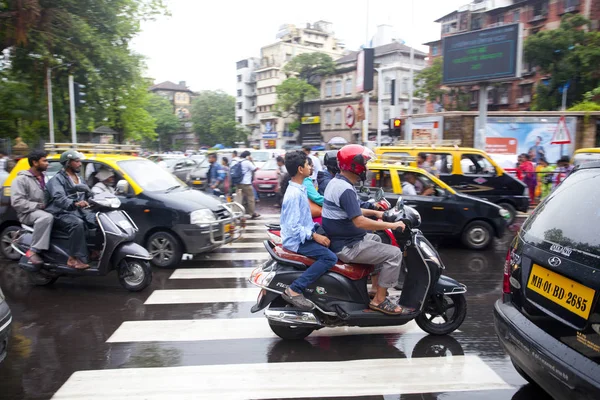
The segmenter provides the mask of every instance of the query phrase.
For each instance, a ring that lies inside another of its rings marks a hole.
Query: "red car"
[[[264,164],[262,168],[258,169],[255,173],[253,183],[254,187],[258,193],[275,193],[278,188],[277,170],[278,168],[277,163],[275,158],[271,158]]]

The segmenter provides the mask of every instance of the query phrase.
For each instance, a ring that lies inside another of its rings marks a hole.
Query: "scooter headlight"
[[[443,268],[443,266],[436,251],[426,242],[424,241],[420,241],[419,243],[419,247],[425,255],[427,257],[427,261],[430,261],[434,262],[438,266]]]

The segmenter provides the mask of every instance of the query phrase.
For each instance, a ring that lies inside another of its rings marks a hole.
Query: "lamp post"
[[[49,138],[51,143],[55,142],[54,126],[53,109],[52,86],[51,78],[53,69],[58,68],[63,66],[67,66],[67,67],[71,65],[71,63],[63,64],[62,63],[58,65],[53,67],[47,67],[46,72],[47,85],[48,105],[49,134]]]

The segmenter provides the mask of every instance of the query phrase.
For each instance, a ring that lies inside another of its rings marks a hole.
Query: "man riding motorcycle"
[[[375,158],[374,153],[366,147],[359,145],[347,145],[338,152],[337,157],[340,173],[327,185],[323,210],[323,227],[331,241],[330,249],[335,252],[340,260],[347,263],[374,264],[379,271],[378,278],[373,280],[374,297],[368,306],[372,309],[390,315],[404,315],[413,313],[414,309],[394,304],[387,296],[387,289],[397,285],[402,261],[402,251],[397,247],[381,243],[381,239],[376,235],[366,231],[405,229],[405,225],[401,222],[390,223],[371,219],[366,217],[375,217],[380,220],[383,216],[383,212],[373,210],[361,209],[358,195],[354,187],[360,180],[364,181],[366,177],[366,165],[368,161]]]
[[[54,226],[70,236],[69,247],[66,252],[70,255],[66,265],[78,269],[85,269],[89,267],[87,263],[88,253],[86,238],[86,228],[91,229],[97,228],[97,223],[94,214],[84,209],[89,206],[87,200],[90,192],[78,193],[75,197],[69,194],[71,189],[76,185],[87,185],[80,176],[82,154],[74,150],[68,150],[60,155],[60,162],[64,167],[46,184],[46,211],[55,216]]]

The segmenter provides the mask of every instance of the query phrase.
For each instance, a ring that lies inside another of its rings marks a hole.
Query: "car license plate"
[[[195,180],[191,182],[195,185],[200,185],[203,183],[199,180]]]
[[[271,188],[274,186],[272,185],[268,185],[262,184],[258,186],[260,187],[258,188],[268,189],[266,188]]]
[[[226,224],[225,226],[224,224],[224,233],[229,233],[231,229],[231,225],[230,224]]]
[[[527,287],[531,290],[559,305],[577,315],[587,320],[594,299],[595,291],[587,287],[561,275],[551,271],[534,263],[529,279]]]

